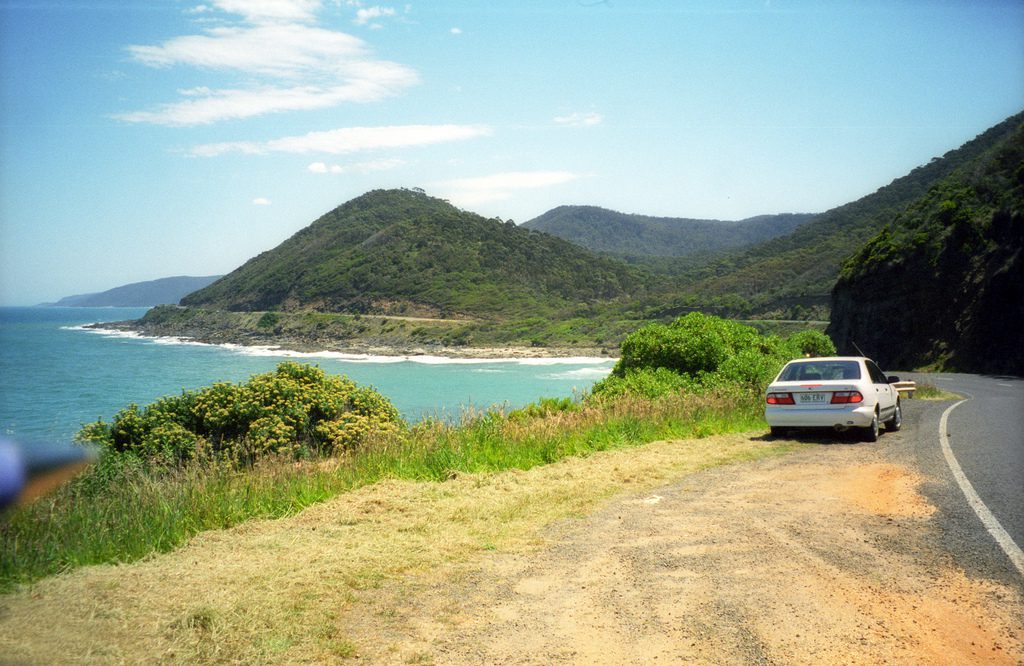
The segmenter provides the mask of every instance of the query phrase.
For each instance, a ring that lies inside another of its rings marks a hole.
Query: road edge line
[[[955,408],[969,400],[965,399],[952,405],[944,411],[940,419],[939,428],[940,442],[944,456],[953,475],[969,504],[988,531],[1022,576],[1024,576],[1024,551],[1018,546],[981,499],[964,473],[953,453],[947,435],[948,416]]]

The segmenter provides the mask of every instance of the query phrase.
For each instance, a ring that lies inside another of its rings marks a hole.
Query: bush
[[[508,417],[510,421],[526,421],[538,418],[544,418],[557,413],[574,412],[579,410],[580,406],[577,401],[569,397],[560,398],[542,398],[521,408],[509,412]]]
[[[787,351],[791,357],[808,356],[817,357],[832,356],[838,353],[833,342],[825,333],[811,329],[795,333],[786,339]]]
[[[318,367],[285,361],[273,372],[254,376],[245,384],[219,383],[200,390],[161,399],[143,409],[132,403],[114,416],[110,424],[98,422],[84,426],[77,438],[100,445],[105,451],[136,458],[151,465],[164,466],[179,464],[207,454],[242,462],[252,462],[267,454],[301,457],[317,454],[329,455],[356,448],[377,432],[397,432],[402,426],[398,411],[387,398],[370,388],[360,387],[347,378],[327,375]]]
[[[653,324],[640,329],[626,337],[621,346],[621,357],[612,373],[622,377],[629,368],[666,368],[680,373],[696,376],[701,373],[715,372],[725,359],[742,349],[752,346],[760,336],[755,329],[735,322],[694,312],[677,319],[669,325]]]
[[[666,368],[629,368],[623,376],[613,374],[598,382],[592,388],[592,394],[608,398],[615,398],[625,395],[636,395],[653,399],[669,394],[694,389],[697,384],[692,379]]]
[[[704,383],[716,385],[727,384],[735,384],[758,391],[766,387],[774,378],[788,359],[773,353],[767,353],[758,349],[743,349],[724,361],[714,375],[704,378]]]
[[[834,344],[825,334],[815,330],[801,331],[784,340],[774,336],[762,336],[754,328],[732,321],[699,313],[690,313],[667,325],[657,324],[648,325],[627,336],[622,344],[620,358],[611,375],[593,387],[592,394],[602,396],[617,396],[629,393],[652,398],[676,391],[700,391],[723,388],[739,388],[752,391],[762,391],[787,361],[797,357],[834,355],[836,351]]]

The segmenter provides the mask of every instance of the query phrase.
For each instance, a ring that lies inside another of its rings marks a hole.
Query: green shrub
[[[752,348],[748,348],[740,351],[724,360],[715,374],[704,378],[704,383],[712,385],[733,384],[759,391],[770,383],[778,373],[784,363],[788,360],[779,355]]]
[[[788,355],[792,357],[807,356],[817,357],[832,356],[836,354],[836,348],[832,340],[822,332],[814,329],[810,329],[795,333],[786,339]]]
[[[265,312],[258,321],[256,325],[257,329],[270,329],[276,327],[280,322],[280,315],[275,312]]]
[[[634,395],[652,399],[666,395],[694,389],[697,385],[694,380],[674,371],[661,367],[656,368],[631,368],[625,371],[624,376],[613,374],[598,382],[592,388],[592,394],[606,398],[615,398],[626,395]]]
[[[740,350],[754,345],[760,336],[755,329],[736,322],[694,312],[677,319],[669,325],[654,324],[642,328],[626,337],[622,344],[620,360],[613,371],[617,376],[624,376],[626,370],[633,368],[665,368],[696,377],[700,373],[715,372],[724,360]]]
[[[356,448],[375,433],[395,432],[402,427],[398,411],[387,398],[371,388],[360,387],[347,378],[327,375],[319,367],[284,361],[272,372],[254,376],[245,384],[219,383],[203,389],[161,399],[143,409],[132,403],[116,414],[109,425],[99,422],[84,426],[78,436],[79,440],[94,442],[111,454],[133,457],[150,465],[161,466],[175,465],[209,454],[236,461],[251,462],[267,454],[301,457],[313,454],[330,455]]]
[[[531,403],[521,408],[509,412],[508,418],[513,421],[524,421],[539,418],[543,418],[558,413],[579,411],[580,406],[579,402],[569,397],[564,397],[560,398],[540,398],[537,402]]]
[[[699,313],[690,313],[668,324],[654,324],[646,326],[628,335],[622,343],[620,359],[610,376],[593,387],[592,394],[600,396],[618,396],[626,394],[655,397],[678,391],[705,391],[711,389],[737,389],[758,392],[764,389],[786,362],[797,357],[834,355],[836,351],[834,344],[825,334],[815,330],[800,331],[783,340],[773,335],[763,336],[754,328],[732,321]]]

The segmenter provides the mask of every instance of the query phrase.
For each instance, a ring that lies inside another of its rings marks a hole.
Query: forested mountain
[[[702,252],[706,253],[747,246],[786,234],[815,217],[811,214],[764,215],[739,221],[728,221],[646,216],[622,213],[594,206],[559,206],[521,225],[554,235],[596,252],[627,258],[651,256],[664,257],[679,257]]]
[[[1018,114],[985,132],[969,142],[856,201],[826,212],[788,234],[737,252],[730,252],[697,262],[678,261],[676,273],[679,296],[669,300],[670,305],[660,311],[666,313],[695,307],[725,314],[752,315],[786,318],[827,318],[831,292],[843,261],[853,254],[905,209],[923,196],[937,183],[973,161],[1015,133],[1024,118],[1024,114]]]
[[[191,276],[177,276],[123,285],[106,291],[65,297],[50,305],[66,307],[141,307],[177,303],[185,296],[212,283],[222,276],[195,277]]]
[[[900,213],[854,256],[845,262],[832,295],[832,321],[828,331],[842,351],[851,351],[853,342],[889,367],[913,368],[930,365],[953,370],[1024,375],[1024,249],[1024,120],[1018,115],[1000,140],[931,187],[926,194]]]
[[[596,256],[582,248],[552,236],[460,210],[445,201],[427,196],[419,190],[378,190],[363,195],[331,211],[272,250],[255,257],[214,284],[181,300],[183,305],[229,310],[312,310],[429,316],[538,316],[585,304],[641,295],[646,287],[642,273],[624,264]]]

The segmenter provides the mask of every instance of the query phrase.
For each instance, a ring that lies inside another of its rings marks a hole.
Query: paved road
[[[950,411],[947,424],[948,440],[954,456],[981,500],[1017,546],[1024,549],[1024,379],[956,374],[917,375],[904,372],[901,377],[931,384],[971,399]],[[923,490],[939,508],[945,544],[951,552],[963,557],[963,567],[1019,585],[1023,578],[971,508],[942,453],[939,430],[940,417],[954,402],[906,401],[907,427],[902,446],[897,447],[899,456],[912,458],[917,467],[933,480]]]

